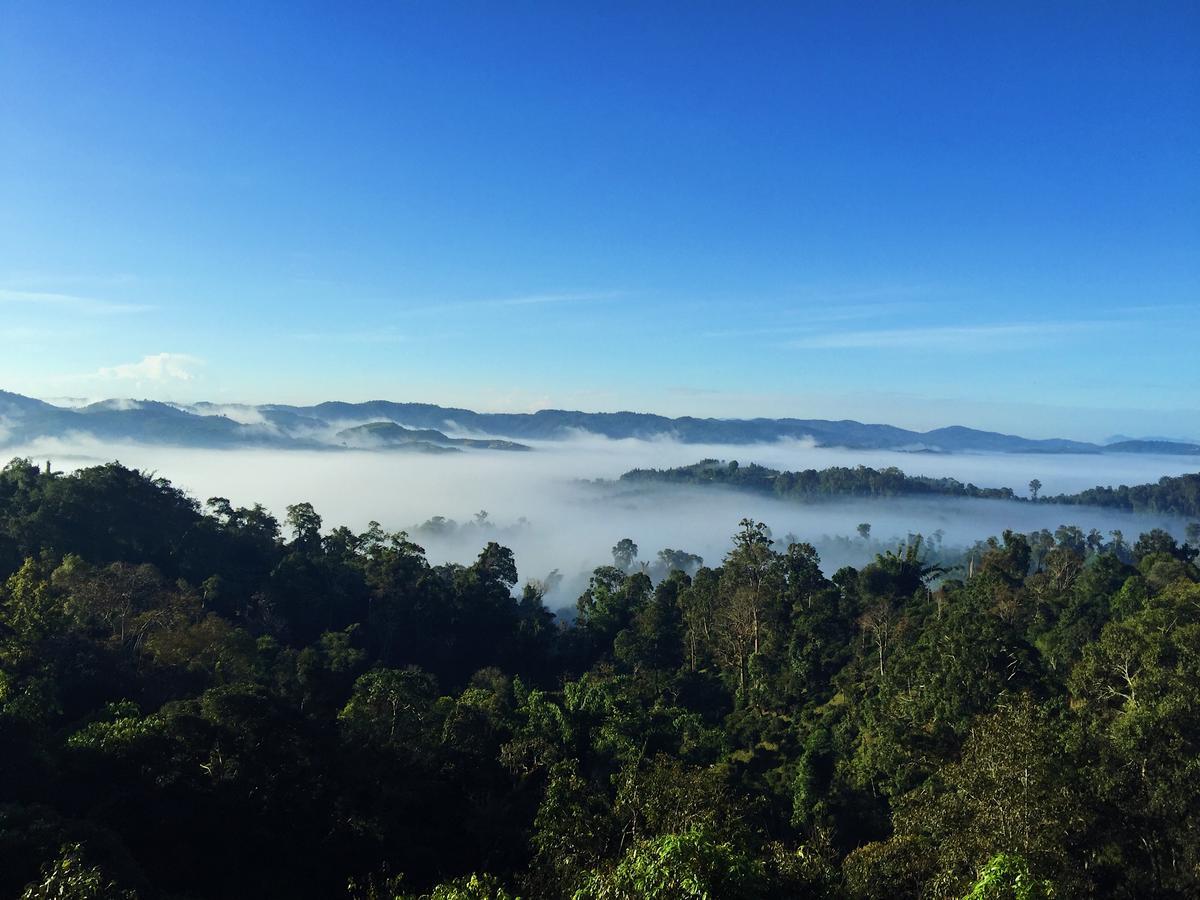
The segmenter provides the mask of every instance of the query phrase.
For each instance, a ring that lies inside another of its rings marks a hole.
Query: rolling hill
[[[69,408],[0,390],[0,446],[15,446],[37,438],[81,435],[107,441],[130,441],[198,447],[261,446],[306,449],[394,449],[420,440],[437,447],[477,451],[530,449],[516,441],[563,441],[583,433],[612,438],[672,439],[689,444],[750,444],[792,439],[810,441],[819,446],[855,449],[945,453],[976,452],[1027,453],[1139,453],[1200,455],[1200,445],[1157,440],[1129,440],[1107,445],[1056,438],[1033,439],[955,425],[923,432],[883,424],[796,418],[725,419],[664,416],[633,412],[594,413],[551,409],[528,413],[485,413],[421,403],[378,401],[359,403],[332,401],[309,406],[195,403],[182,405],[145,400],[110,400]]]

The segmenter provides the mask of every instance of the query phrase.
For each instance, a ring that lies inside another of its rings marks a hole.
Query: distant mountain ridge
[[[70,409],[0,390],[0,446],[13,446],[41,437],[88,435],[102,440],[131,441],[201,447],[259,446],[304,449],[341,449],[357,441],[357,427],[392,424],[404,429],[434,431],[442,437],[428,443],[476,450],[521,449],[505,445],[515,440],[564,440],[583,432],[610,438],[668,438],[691,444],[754,444],[790,439],[815,441],[816,446],[915,452],[1106,453],[1114,452],[1200,454],[1200,445],[1159,441],[1126,441],[1111,445],[1060,439],[1033,439],[957,426],[921,432],[884,424],[793,418],[725,419],[665,416],[632,412],[598,413],[551,409],[530,413],[484,413],[429,404],[376,401],[357,403],[331,401],[310,406],[195,403],[185,406],[154,401],[108,400]],[[414,438],[393,431],[381,444],[410,444]]]
[[[337,432],[335,436],[348,448],[361,449],[411,449],[429,452],[454,452],[463,447],[469,448],[495,450],[526,451],[532,449],[526,445],[499,439],[452,438],[437,429],[417,429],[407,428],[390,421],[375,421]]]
[[[1182,455],[1194,455],[1200,452],[1200,446],[1193,444],[1155,439],[1153,440],[1131,440],[1115,442],[1104,446],[1104,452],[1157,454]]]

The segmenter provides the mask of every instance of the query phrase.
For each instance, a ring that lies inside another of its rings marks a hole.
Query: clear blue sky
[[[673,414],[844,417],[924,427],[958,423],[1029,433],[1101,438],[1115,431],[1200,436],[1200,5],[1193,3],[583,3],[179,4],[0,2],[0,386],[34,395],[305,402],[331,398],[423,400],[485,409],[636,408]]]

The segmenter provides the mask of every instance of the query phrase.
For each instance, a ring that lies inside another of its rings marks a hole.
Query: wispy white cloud
[[[854,287],[832,287],[826,284],[799,284],[792,287],[790,292],[793,297],[807,303],[841,304],[858,302],[871,303],[900,300],[929,299],[945,293],[945,286],[933,283],[894,283],[869,285]]]
[[[239,403],[220,404],[207,402],[199,404],[170,404],[178,408],[201,416],[218,416],[227,418],[244,425],[249,425],[269,427],[271,431],[279,432],[266,418],[262,411],[251,405]]]
[[[287,336],[297,341],[370,345],[404,343],[416,339],[424,342],[447,335],[432,334],[423,326],[417,332],[396,327],[397,322],[403,325],[409,317],[444,316],[448,314],[507,310],[515,315],[523,308],[539,309],[555,305],[599,303],[616,300],[628,295],[624,291],[596,291],[529,294],[465,300],[452,300],[437,302],[425,302],[409,305],[393,302],[388,303],[388,311],[392,324],[329,331],[320,329],[293,332]]]
[[[94,402],[91,398],[74,396],[49,396],[38,398],[52,405],[67,408],[80,408],[88,405],[89,403]]]
[[[550,304],[592,302],[611,300],[623,296],[623,292],[615,291],[605,291],[603,292],[564,293],[549,293],[510,297],[492,300],[476,301],[482,305],[507,306],[546,305]]]
[[[511,308],[568,304],[581,304],[614,301],[628,295],[625,291],[593,291],[591,292],[553,292],[424,304],[408,307],[398,307],[395,311],[400,314],[438,314],[453,311],[495,308]]]
[[[0,289],[0,306],[13,305],[21,305],[46,308],[53,308],[78,313],[97,315],[125,314],[145,312],[154,308],[148,305],[116,302],[98,298],[65,293],[6,289]]]
[[[913,313],[926,305],[905,301],[835,306],[785,307],[771,312],[773,321],[768,324],[746,327],[707,330],[700,333],[701,337],[712,338],[749,337],[794,334],[812,331],[812,325],[888,318]]]
[[[787,342],[787,346],[805,349],[939,349],[972,351],[1007,350],[1033,343],[1095,330],[1112,323],[1091,321],[1071,321],[1067,322],[1031,322],[969,326],[904,327],[898,328],[832,332],[806,336]]]
[[[1192,303],[1161,303],[1159,304],[1140,304],[1124,306],[1120,311],[1125,314],[1141,316],[1162,313],[1185,313],[1190,318],[1194,318],[1196,314],[1196,305]]]
[[[294,340],[309,342],[362,344],[386,344],[403,343],[411,340],[409,335],[390,329],[383,329],[344,331],[313,331],[292,333],[289,337]]]
[[[57,332],[51,329],[41,328],[34,328],[23,326],[0,327],[0,340],[12,342],[27,342],[44,340],[63,335],[62,332]]]
[[[100,368],[94,377],[105,379],[128,380],[155,382],[178,381],[191,381],[195,376],[194,370],[203,365],[203,361],[193,356],[163,352],[146,356],[141,361]]]
[[[130,411],[144,408],[144,403],[130,398],[111,398],[100,401],[97,401],[94,405],[108,410],[123,411]]]
[[[126,272],[92,273],[71,273],[23,270],[11,270],[4,273],[0,279],[3,283],[15,288],[43,288],[58,289],[65,285],[81,285],[93,288],[97,286],[110,287],[125,287],[141,283],[142,279],[137,275]]]

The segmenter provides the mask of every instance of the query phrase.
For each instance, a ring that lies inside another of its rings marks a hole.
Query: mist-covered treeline
[[[684,551],[665,551],[642,566],[637,545],[622,539],[578,599],[576,624],[564,628],[542,605],[545,583],[518,584],[512,553],[489,541],[470,565],[432,565],[406,533],[326,527],[309,503],[289,507],[286,520],[215,497],[202,506],[166,481],[112,463],[61,476],[16,459],[0,476],[0,893],[28,897],[653,897],[1188,897],[1199,893],[1200,581],[1195,548],[1159,531],[1106,541],[1069,527],[1028,537],[1010,532],[974,548],[959,578],[918,539],[827,577],[811,544],[773,540],[761,522],[736,522],[726,555],[708,566]]]
[[[1051,502],[1119,509],[1135,512],[1148,512],[1165,513],[1188,517],[1200,517],[1200,473],[1161,477],[1156,483],[1130,486],[1099,486],[1068,495],[1058,495],[1048,498]]]
[[[707,459],[691,465],[667,469],[636,469],[622,474],[621,480],[629,483],[658,482],[689,484],[721,484],[741,489],[772,493],[784,498],[809,500],[836,497],[884,497],[927,495],[1013,500],[1019,499],[1011,488],[982,488],[953,479],[906,474],[897,467],[875,469],[867,466],[841,467],[782,472],[757,464],[740,465],[736,460],[727,463],[714,459]]]
[[[741,465],[736,461],[724,462],[707,458],[696,464],[666,469],[635,469],[623,474],[621,480],[628,483],[653,482],[702,485],[717,484],[774,495],[788,499],[811,500],[844,497],[948,496],[1023,501],[1023,497],[1007,487],[980,487],[951,478],[906,474],[897,467],[842,466],[798,471],[780,471],[756,464]],[[1071,494],[1062,494],[1041,498],[1042,502],[1110,508],[1139,513],[1159,513],[1185,517],[1200,517],[1200,473],[1162,477],[1157,483],[1120,487],[1099,486]],[[1035,502],[1041,483],[1036,478],[1029,483]]]

